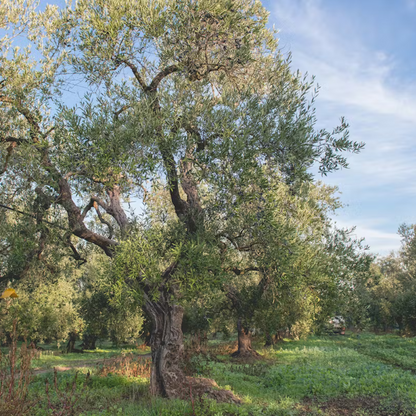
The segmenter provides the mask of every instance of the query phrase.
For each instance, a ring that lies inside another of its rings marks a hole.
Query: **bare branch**
[[[94,201],[94,207],[96,211],[98,217],[101,223],[102,223],[108,226],[109,232],[109,239],[112,239],[113,233],[113,228],[110,223],[103,218],[99,209],[98,203]]]
[[[2,204],[0,204],[0,208],[3,208],[11,211],[16,212],[22,215],[24,215],[30,217],[34,219],[38,219],[36,215],[22,211],[12,207]],[[42,219],[41,222],[43,222],[60,229],[66,231],[67,229],[63,227],[58,224],[50,222],[46,220]]]
[[[80,265],[84,264],[88,261],[85,258],[81,257],[81,256],[74,245],[71,241],[71,233],[67,233],[64,237],[65,242],[72,251],[73,253],[72,257],[77,261],[81,261]]]
[[[102,200],[96,196],[92,196],[91,199],[90,204],[92,200],[92,202],[97,202],[107,213],[108,207],[108,205]],[[91,208],[93,206],[92,204]]]
[[[142,189],[144,194],[143,200],[143,203],[146,202],[148,194],[148,192],[146,188],[141,184],[139,185]]]
[[[84,220],[88,212],[91,210],[95,203],[95,201],[92,197],[91,199],[87,205],[82,212],[81,217],[82,221]]]
[[[146,91],[147,87],[146,84],[143,79],[139,72],[138,68],[132,63],[126,60],[122,60],[119,62],[123,63],[131,69],[136,79],[139,83],[143,90],[144,91]]]
[[[127,105],[125,105],[118,110],[114,112],[114,114],[116,118],[117,120],[120,114],[121,114],[125,111],[131,107]]]
[[[258,245],[262,245],[261,244],[260,242],[253,242],[245,246],[241,247],[237,247],[237,250],[241,252],[247,252],[252,250],[254,246]]]
[[[52,127],[44,133],[42,135],[44,139],[48,137],[51,132],[55,129],[55,126]]]

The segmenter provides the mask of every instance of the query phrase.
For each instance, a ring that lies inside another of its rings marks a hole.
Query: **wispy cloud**
[[[379,50],[369,50],[357,36],[352,23],[344,22],[339,26],[337,19],[325,13],[320,0],[276,0],[275,5],[274,16],[281,24],[282,33],[284,39],[282,46],[291,49],[292,44],[296,45],[295,63],[301,67],[317,75],[317,81],[322,83],[324,87],[321,91],[321,99],[352,106],[357,107],[374,114],[385,115],[415,123],[416,105],[416,83],[412,85],[406,84],[400,86],[400,78],[395,75],[396,64],[394,58]]]
[[[281,31],[281,46],[284,51],[292,51],[294,67],[315,75],[318,83],[322,86],[317,103],[318,119],[319,126],[330,128],[336,123],[340,115],[345,115],[351,126],[351,139],[366,142],[366,148],[360,155],[349,157],[351,170],[339,172],[328,177],[325,181],[339,186],[352,210],[357,214],[354,221],[346,220],[348,214],[338,220],[350,226],[357,225],[357,235],[365,238],[373,251],[387,254],[390,250],[399,248],[400,239],[396,233],[398,225],[395,220],[399,217],[407,222],[416,222],[416,208],[412,216],[408,216],[403,205],[404,194],[409,205],[416,206],[416,165],[416,82],[403,81],[398,61],[383,50],[382,40],[379,49],[371,48],[361,36],[353,17],[348,15],[347,2],[340,2],[329,11],[325,8],[329,4],[318,0],[274,0],[271,19]],[[372,210],[384,221],[368,226],[368,214]],[[407,7],[416,9],[416,0],[407,0]],[[331,14],[334,10],[339,13]]]
[[[364,243],[369,246],[370,251],[375,254],[378,254],[383,256],[389,254],[393,249],[396,250],[400,247],[400,237],[397,233],[381,231],[378,227],[382,226],[383,221],[374,221],[374,219],[368,219],[363,222],[356,222],[340,220],[336,220],[337,228],[349,228],[356,227],[353,235],[357,238],[365,238]]]

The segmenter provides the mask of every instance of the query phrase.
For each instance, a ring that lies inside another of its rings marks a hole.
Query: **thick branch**
[[[163,272],[162,277],[163,281],[166,282],[167,282],[172,275],[174,273],[177,268],[178,264],[178,262],[174,262]]]
[[[93,208],[95,203],[96,203],[95,199],[91,198],[89,202],[85,208],[83,210],[81,215],[81,219],[84,220],[89,211]]]
[[[121,192],[119,186],[116,185],[111,188],[106,188],[107,193],[110,203],[108,204],[98,197],[96,196],[92,196],[88,204],[84,209],[82,213],[82,219],[84,220],[88,212],[94,207],[101,222],[109,226],[110,231],[110,235],[113,235],[113,229],[109,223],[105,221],[101,214],[99,210],[99,206],[105,210],[105,212],[114,218],[119,226],[123,235],[129,224],[128,218],[121,204],[120,199]]]
[[[179,190],[179,180],[176,167],[175,162],[172,155],[165,149],[161,148],[160,150],[161,152],[167,176],[170,195],[171,195],[171,199],[175,209],[175,211],[179,218],[183,218],[186,213],[186,202],[181,198]]]
[[[121,204],[121,194],[119,186],[115,185],[111,188],[106,189],[110,202],[109,206],[107,208],[107,213],[111,215],[116,221],[120,228],[122,234],[123,236],[127,228],[129,223],[128,218]]]
[[[179,67],[176,65],[172,65],[167,67],[156,75],[150,84],[147,86],[138,69],[133,63],[126,60],[122,60],[119,62],[123,63],[131,69],[135,78],[138,81],[144,92],[148,92],[152,93],[156,92],[159,85],[164,78],[173,73],[179,71]]]
[[[18,144],[27,143],[27,140],[23,139],[24,138],[19,138],[11,136],[5,136],[7,137],[2,137],[0,138],[0,142],[5,143],[14,143]]]
[[[210,140],[203,140],[200,132],[197,127],[188,124],[184,127],[186,132],[191,135],[194,135],[197,139],[197,143],[196,152],[200,152],[200,151],[204,150],[207,144]]]
[[[169,75],[178,71],[179,71],[179,67],[176,65],[172,65],[165,68],[165,69],[158,73],[152,81],[150,85],[145,90],[152,93],[156,91],[160,83],[163,79]]]
[[[41,156],[41,162],[44,169],[50,174],[52,181],[51,186],[59,193],[59,197],[54,202],[59,204],[66,210],[68,218],[69,228],[72,233],[78,237],[93,244],[99,246],[110,258],[114,255],[112,248],[119,243],[96,233],[88,229],[83,222],[86,214],[83,217],[83,214],[73,200],[70,186],[67,180],[53,164],[49,158],[48,149],[44,147],[36,147]],[[30,110],[23,106],[19,100],[13,100],[6,96],[0,93],[0,102],[4,102],[11,105],[26,119],[30,126],[31,131],[30,135],[34,143],[39,143],[39,139],[44,137],[34,115]],[[22,211],[11,209],[25,215]],[[10,207],[2,206],[3,208],[10,209]]]
[[[91,207],[93,207],[93,203],[95,202],[99,204],[106,212],[108,209],[108,205],[102,200],[96,196],[93,196],[91,199],[90,204],[92,203]]]
[[[118,244],[117,242],[94,232],[93,232],[86,227],[83,221],[82,213],[78,207],[73,201],[70,187],[67,181],[62,176],[59,180],[60,195],[56,202],[60,204],[66,211],[68,216],[68,220],[70,228],[74,235],[100,247],[105,252],[107,256],[112,257],[114,254],[112,248]]]
[[[143,90],[144,91],[146,91],[147,87],[145,82],[140,74],[139,70],[138,69],[134,64],[130,62],[125,60],[122,60],[119,62],[123,63],[131,69],[136,79],[139,83]]]

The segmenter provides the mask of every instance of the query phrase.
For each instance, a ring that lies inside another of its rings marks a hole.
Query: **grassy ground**
[[[231,358],[227,355],[201,355],[192,358],[190,365],[196,375],[214,379],[221,388],[230,389],[243,400],[243,405],[220,404],[194,397],[189,401],[153,399],[148,395],[148,379],[144,377],[125,377],[112,370],[111,364],[102,374],[103,359],[109,364],[117,357],[133,352],[134,359],[148,351],[101,348],[85,354],[70,354],[59,356],[45,355],[34,361],[35,376],[30,386],[30,397],[40,403],[31,412],[34,416],[59,415],[65,401],[74,401],[75,415],[94,416],[124,415],[128,416],[185,415],[223,416],[242,415],[357,415],[416,415],[416,339],[406,339],[391,335],[349,334],[345,336],[312,337],[305,341],[286,341],[270,349],[257,348],[262,355],[260,360],[249,362]],[[65,370],[57,373],[57,392],[53,386],[53,366],[59,366]],[[45,379],[49,379],[50,403],[45,399]],[[75,389],[72,393],[75,370],[79,371]],[[88,371],[92,374],[86,385],[85,380]]]

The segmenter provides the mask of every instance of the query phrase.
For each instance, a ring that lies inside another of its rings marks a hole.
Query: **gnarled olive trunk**
[[[77,338],[77,334],[74,332],[70,332],[69,334],[69,338],[67,346],[67,353],[71,353],[75,351],[75,343]]]
[[[272,335],[270,332],[266,332],[265,337],[265,346],[272,346],[276,344],[277,343],[282,341],[285,334],[285,331],[277,331],[276,333]]]
[[[185,375],[181,367],[183,354],[183,336],[182,332],[183,308],[169,302],[168,294],[164,290],[160,292],[160,296],[157,301],[147,300],[144,307],[146,312],[152,321],[152,330],[150,343],[152,354],[152,366],[150,382],[150,390],[152,395],[159,395],[170,398],[176,398],[184,396],[184,389],[187,384]]]
[[[256,356],[260,355],[252,348],[252,341],[250,329],[242,324],[241,318],[239,318],[237,323],[238,339],[238,350],[232,354],[233,357],[244,356]]]
[[[265,335],[265,347],[273,346],[275,344],[274,340],[274,336],[270,334],[271,333],[267,331]]]

